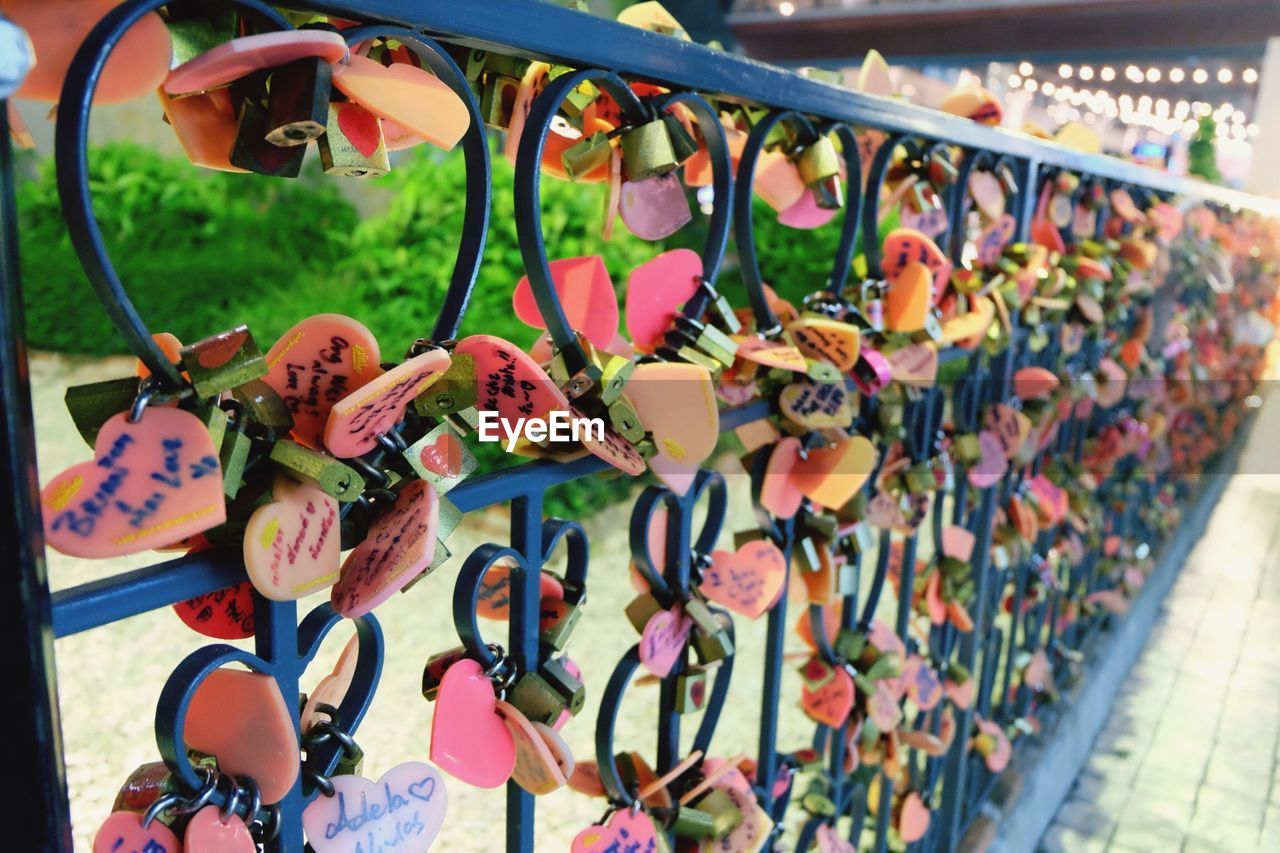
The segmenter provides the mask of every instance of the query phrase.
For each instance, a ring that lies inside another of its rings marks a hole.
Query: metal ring
[[[245,791],[248,797],[248,804],[245,811],[246,813],[245,821],[248,823],[256,820],[258,814],[262,807],[261,791],[257,783],[250,777],[234,777],[238,780],[242,778],[244,781]]]
[[[138,423],[141,419],[146,406],[150,404],[157,391],[156,385],[153,376],[149,376],[140,383],[138,393],[130,407],[127,419],[129,423]]]
[[[229,780],[231,787],[227,798],[222,807],[221,812],[220,822],[224,825],[228,824],[232,817],[236,816],[236,811],[240,804],[240,798],[241,794],[238,779],[235,775],[228,774],[221,777]]]
[[[176,793],[170,793],[161,796],[149,806],[142,816],[142,828],[146,829],[158,816],[162,812],[178,805],[184,802],[182,796]]]
[[[221,780],[222,775],[218,770],[205,766],[196,766],[197,774],[205,776],[206,781],[198,792],[190,798],[185,800],[183,804],[174,810],[180,814],[189,814],[197,812],[211,801]]]
[[[330,797],[334,796],[336,790],[331,779],[318,771],[308,767],[304,767],[303,771],[309,782],[325,796]]]
[[[266,821],[255,822],[255,826],[250,828],[251,833],[259,844],[266,844],[275,839],[279,834],[281,822],[280,813],[278,804],[273,804],[265,809]]]

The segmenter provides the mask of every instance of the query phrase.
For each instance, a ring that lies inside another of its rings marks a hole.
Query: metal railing
[[[735,56],[532,0],[352,0],[309,4],[319,11],[370,24],[369,31],[421,42],[435,72],[466,87],[438,43],[518,55],[645,81],[726,104],[750,104],[813,121],[825,129],[875,128],[888,134],[851,209],[835,277],[843,280],[858,228],[873,235],[893,145],[958,147],[962,166],[953,187],[965,187],[972,170],[1008,166],[1018,177],[1008,205],[1016,216],[1018,241],[1029,233],[1039,187],[1060,173],[1074,173],[1090,185],[1199,200],[1222,207],[1280,214],[1280,202],[1259,199],[877,97],[854,93]],[[13,706],[24,709],[14,739],[26,784],[16,792],[23,819],[15,849],[70,849],[70,830],[51,657],[53,638],[76,634],[239,583],[246,577],[239,554],[213,549],[50,594],[44,572],[31,410],[21,319],[11,161],[7,133],[2,133],[4,309],[0,314],[0,372],[5,402],[3,539],[19,612],[5,621],[20,666]],[[954,659],[978,679],[975,702],[957,713],[955,741],[944,756],[909,753],[910,775],[935,811],[929,832],[910,849],[952,851],[987,794],[994,776],[968,747],[974,714],[1008,724],[1025,714],[1033,696],[1026,686],[1010,689],[1015,657],[1046,645],[1076,649],[1105,619],[1080,619],[1059,637],[1056,617],[1066,599],[1078,600],[1096,588],[1096,547],[1061,579],[1061,588],[1032,602],[1025,598],[1054,536],[1046,530],[1036,542],[1037,552],[1009,567],[989,565],[993,517],[1021,482],[1022,474],[1014,470],[971,500],[964,487],[933,503],[930,525],[959,524],[975,533],[971,632],[940,625],[929,636],[927,655],[940,666]],[[511,532],[503,546],[524,568],[514,573],[507,652],[520,668],[537,668],[539,571],[558,538],[584,536],[575,524],[543,517],[547,489],[605,470],[602,460],[588,457],[565,464],[543,460],[473,477],[448,494],[463,514],[509,503]],[[1011,374],[1021,366],[1057,364],[1057,347],[1032,350],[1023,331],[998,355],[950,349],[943,360],[967,360],[963,379],[913,395],[904,412],[909,453],[917,460],[933,455],[945,412],[957,432],[976,432],[985,405],[1011,399]],[[699,556],[712,548],[723,520],[725,481],[704,471],[684,498],[652,485],[635,505],[632,542],[646,542],[654,506],[667,507],[665,583],[687,591]],[[802,744],[778,744],[784,636],[793,620],[785,593],[768,613],[761,728],[755,749],[757,798],[778,825],[800,797],[774,780],[792,776]],[[73,65],[59,117],[58,154],[64,197],[88,193],[84,164],[88,100],[65,96],[88,86],[132,15],[160,4],[130,0],[97,27]],[[300,622],[296,604],[255,597],[256,668],[275,677],[285,697],[298,695],[301,672],[337,616],[324,607]],[[856,844],[886,850],[890,837],[892,786],[880,780],[878,813],[869,812],[867,797],[873,772],[843,773],[846,725],[836,732],[819,724],[812,744],[831,767],[830,799],[849,822],[848,837]],[[869,594],[845,596],[844,625],[867,629],[887,588],[893,545],[901,548],[895,629],[903,643],[919,645],[908,633],[914,567],[921,544],[916,536],[885,533],[854,565],[873,576]],[[468,228],[451,292],[435,328],[442,339],[457,328],[484,241],[488,207],[488,151],[483,123],[475,121],[466,142],[469,188]],[[1107,491],[1120,505],[1108,510],[1107,530],[1157,539],[1143,527],[1137,509],[1155,498],[1155,484],[1125,482],[1123,464]],[[759,278],[752,243],[749,184],[764,132],[751,137],[738,179],[735,235],[745,279]],[[1055,456],[1079,456],[1083,441],[1124,414],[1117,410],[1067,418],[1032,468]],[[512,782],[507,785],[506,840],[511,851],[532,851],[537,821],[535,798]],[[675,671],[663,684],[655,768],[660,774],[677,764],[683,715],[676,711]],[[632,654],[619,663],[605,694],[597,734],[600,766],[612,766],[611,723],[636,660]],[[531,270],[547,256],[536,226],[536,181],[524,185],[517,167],[521,249]],[[301,812],[306,801],[300,781],[279,804],[277,836],[266,847],[290,852],[304,848]],[[244,653],[219,657],[216,648],[176,673],[162,702],[188,699],[201,673],[223,661],[250,658]],[[704,745],[714,728],[732,667],[721,666],[695,742]],[[88,202],[67,217],[82,258],[99,241]],[[771,415],[770,403],[762,401],[721,413],[725,431]],[[948,193],[952,257],[961,260],[964,191]],[[371,663],[350,709],[353,728],[375,694],[377,666]],[[788,558],[801,534],[794,522],[777,522],[769,532]],[[378,623],[369,616],[359,620],[362,650],[382,654]],[[586,660],[591,689],[601,689],[609,662]],[[804,849],[827,818],[812,816],[803,825],[797,849]],[[937,733],[940,715],[921,712],[912,725]],[[536,139],[521,150],[525,177],[540,151]],[[1072,363],[1084,371],[1099,354],[1086,346]],[[693,528],[699,502],[710,506],[703,529]],[[145,357],[153,345],[141,335],[130,343]],[[869,240],[868,272],[877,273],[875,240]],[[872,416],[875,404],[867,398],[855,426]],[[1012,619],[996,619],[1007,590]],[[484,649],[478,637],[463,629],[466,644]],[[706,250],[717,262],[724,243]],[[111,291],[109,274],[94,282]],[[476,579],[465,567],[459,585]]]

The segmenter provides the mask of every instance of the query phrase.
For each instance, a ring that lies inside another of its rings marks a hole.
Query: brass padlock
[[[180,353],[183,368],[189,377],[196,394],[202,398],[214,397],[252,380],[265,376],[268,369],[263,354],[246,326],[242,325],[181,348]]]
[[[70,387],[66,391],[64,399],[68,411],[77,430],[85,441],[92,447],[103,424],[115,415],[129,410],[138,395],[140,380],[136,377],[125,377]]]
[[[807,377],[818,383],[836,384],[843,381],[843,375],[836,366],[824,361],[806,358],[807,367],[806,372]]]
[[[271,131],[266,105],[255,97],[245,97],[240,101],[236,134],[229,157],[230,163],[242,169],[262,175],[286,178],[296,178],[300,173],[307,149],[305,145],[277,146],[266,140],[266,135]],[[233,85],[233,94],[241,87]]]
[[[431,655],[425,664],[422,681],[422,695],[429,701],[435,701],[438,695],[440,684],[447,669],[454,663],[466,657],[466,649],[462,645]]]
[[[695,627],[704,633],[713,634],[724,629],[724,624],[720,622],[716,615],[705,602],[695,596],[686,601],[683,608],[685,615],[692,619]]]
[[[574,715],[580,712],[585,701],[585,688],[582,682],[571,674],[559,659],[552,658],[545,661],[536,673],[526,673],[519,678],[508,694],[507,701],[517,708],[531,721],[551,725],[567,710]]]
[[[438,418],[451,413],[475,406],[478,396],[475,372],[475,360],[472,354],[454,352],[448,370],[414,401],[414,409],[420,416]]]
[[[858,661],[867,643],[866,635],[851,628],[842,627],[838,631],[833,646],[837,654],[846,661]]]
[[[912,494],[937,491],[938,486],[936,477],[932,463],[928,461],[922,461],[911,466],[905,471],[904,480],[908,491]]]
[[[513,108],[521,86],[521,79],[496,73],[486,74],[480,93],[480,107],[483,120],[486,126],[496,130],[505,130],[510,126]]]
[[[667,129],[676,161],[681,164],[698,151],[699,147],[697,142],[673,112],[664,111],[661,117]]]
[[[725,790],[714,786],[694,803],[698,809],[712,815],[713,823],[713,838],[724,838],[742,823],[744,816],[733,800]]]
[[[839,156],[832,141],[829,136],[822,136],[802,150],[796,159],[796,165],[801,179],[812,191],[817,206],[824,209],[839,209],[844,207],[844,190],[840,179]]]
[[[711,356],[703,352],[691,344],[678,341],[676,345],[660,346],[655,351],[655,355],[665,361],[682,361],[701,366],[707,369],[714,379],[718,379],[724,368],[722,364]],[[668,335],[674,334],[669,331]]]
[[[262,379],[253,379],[232,389],[232,396],[240,405],[243,415],[250,421],[277,433],[285,433],[293,427],[294,421],[293,416],[279,394]]]
[[[701,710],[705,704],[707,693],[707,670],[701,666],[692,666],[677,676],[675,680],[675,699],[674,708],[678,713],[685,714],[694,713]]]
[[[349,745],[345,745],[339,754],[339,759],[331,775],[335,776],[350,775],[359,775],[363,770],[364,752],[360,746],[353,741]]]
[[[819,550],[826,546],[819,544],[816,537],[805,535],[796,540],[792,552],[792,561],[794,566],[801,571],[806,573],[819,572],[823,567],[823,560]]]
[[[830,785],[824,776],[814,776],[801,800],[802,809],[813,815],[825,817],[833,817],[836,812],[836,805],[830,798]]]
[[[727,629],[722,629],[713,633],[707,633],[700,631],[694,631],[693,638],[693,647],[700,664],[707,665],[723,660],[734,654],[734,645]]]
[[[270,458],[279,468],[301,482],[310,483],[343,503],[355,501],[364,491],[365,483],[356,470],[334,458],[289,440],[280,440],[272,447]]]
[[[642,633],[652,617],[664,609],[662,605],[651,592],[644,592],[635,597],[626,607],[624,612],[636,631]]]
[[[581,616],[581,606],[566,599],[558,601],[562,607],[541,611],[541,619],[552,619],[556,620],[545,627],[540,627],[539,636],[539,641],[541,645],[559,652],[564,650],[570,636],[580,620]]]
[[[220,447],[219,456],[222,473],[224,494],[229,498],[234,498],[244,483],[243,478],[253,444],[252,440],[244,431],[241,425],[237,424],[234,428],[227,429]]]
[[[612,154],[612,147],[609,136],[603,132],[596,132],[585,137],[566,149],[562,155],[562,165],[567,176],[572,179],[576,179],[597,169],[608,162]]]
[[[326,131],[326,117],[331,113],[330,96],[333,66],[323,58],[309,57],[296,60],[275,68],[271,73],[268,84],[266,141],[279,147],[300,146],[320,137]]]
[[[677,805],[675,814],[669,827],[673,833],[679,837],[696,840],[710,839],[714,836],[715,828],[714,820],[711,814],[688,805]]]
[[[646,433],[638,415],[628,401],[620,398],[608,406],[608,413],[611,426],[622,438],[631,443],[636,443],[643,439]]]
[[[387,174],[391,168],[380,118],[355,102],[329,103],[324,134],[316,141],[324,174],[353,178],[379,177]]]
[[[716,290],[706,278],[700,280],[699,287],[707,296],[707,303],[711,313],[729,335],[736,334],[742,330],[742,323],[727,298]]]
[[[626,385],[634,371],[635,364],[630,358],[620,355],[614,355],[605,353],[601,366],[602,372],[600,379],[600,400],[606,406],[611,405],[619,399]]]
[[[639,181],[668,174],[676,169],[678,165],[666,124],[660,118],[637,126],[621,134],[620,139],[625,177],[629,181]]]
[[[230,417],[228,413],[214,402],[210,402],[196,409],[194,413],[205,425],[215,448],[221,448],[229,427]]]
[[[430,430],[400,454],[418,477],[432,485],[440,496],[446,494],[477,469],[478,463],[470,448],[454,436],[452,428],[447,424],[442,423]],[[441,474],[441,467],[447,469]]]
[[[683,316],[676,316],[675,327],[693,341],[694,346],[716,359],[723,367],[732,367],[736,358],[738,344],[722,331],[714,326]]]

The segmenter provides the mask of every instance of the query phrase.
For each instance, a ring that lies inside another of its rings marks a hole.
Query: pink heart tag
[[[186,625],[201,634],[218,639],[244,639],[254,635],[252,584],[246,581],[230,587],[199,595],[173,605],[175,612]]]
[[[455,349],[457,353],[474,356],[478,393],[477,406],[480,410],[497,412],[500,419],[514,426],[520,418],[545,417],[553,410],[568,410],[568,399],[536,362],[512,343],[498,337],[486,335],[474,335],[460,341]]]
[[[656,477],[673,493],[682,497],[687,494],[696,479],[700,466],[699,462],[689,464],[678,462],[663,454],[659,453],[651,457],[648,462],[649,468]]]
[[[197,686],[186,715],[185,740],[188,747],[217,757],[220,770],[225,773],[251,776],[259,786],[264,804],[277,803],[293,786],[299,771],[299,740],[293,724],[293,713],[286,704],[275,679],[266,674],[237,669],[221,668],[212,672]]]
[[[819,853],[858,853],[854,845],[839,835],[835,827],[827,824],[823,824],[818,827],[815,840]]]
[[[977,253],[979,263],[984,266],[990,266],[996,263],[1002,255],[1006,246],[1012,241],[1016,233],[1016,220],[1011,214],[1005,214],[984,229],[978,240]]]
[[[1006,403],[997,403],[988,410],[983,432],[988,432],[995,437],[1006,459],[1012,459],[1026,440],[1031,428],[1031,418]]]
[[[292,437],[314,448],[321,448],[323,432],[334,404],[381,374],[379,346],[372,333],[357,321],[339,314],[318,314],[303,320],[288,330],[266,354],[268,372],[262,379],[280,395],[294,417]]]
[[[733,340],[738,344],[737,358],[770,368],[776,368],[804,374],[808,366],[804,356],[795,346],[781,341],[775,341],[753,336],[734,336]]]
[[[949,525],[942,528],[941,543],[941,551],[946,556],[964,562],[970,561],[976,540],[975,534],[965,528],[957,525]]]
[[[94,836],[92,853],[177,853],[181,853],[182,846],[175,834],[164,824],[154,820],[146,829],[142,828],[142,815],[127,811],[116,811],[107,818]]]
[[[712,563],[704,572],[700,590],[711,601],[753,619],[758,618],[776,601],[787,578],[787,565],[784,555],[772,542],[762,539],[746,543],[735,552],[717,550],[711,553]]]
[[[852,710],[856,692],[853,679],[843,667],[836,667],[830,670],[832,676],[820,686],[812,688],[807,684],[802,686],[801,701],[803,710],[815,721],[835,728],[843,724],[848,718]]]
[[[336,611],[350,618],[364,615],[397,592],[427,568],[435,553],[439,514],[439,500],[435,489],[425,481],[415,480],[402,488],[389,512],[374,521],[365,540],[352,550],[343,564],[340,578],[332,589],[331,602]]]
[[[792,477],[800,491],[813,502],[832,510],[839,510],[859,491],[869,478],[878,458],[878,450],[865,436],[855,435],[844,439],[831,447],[809,450],[808,458],[797,461]]]
[[[431,730],[430,758],[439,767],[461,781],[482,788],[496,788],[509,779],[515,766],[516,756],[515,746],[510,730],[496,711],[497,697],[492,683],[475,660],[465,657],[449,667],[442,678],[434,712]]]
[[[669,675],[680,655],[684,653],[692,626],[692,620],[686,616],[678,605],[669,610],[659,611],[652,616],[646,624],[641,636],[639,652],[641,663],[654,675],[663,679]]]
[[[307,700],[300,716],[300,730],[305,731],[325,716],[319,710],[320,705],[325,704],[338,707],[345,696],[354,676],[359,654],[359,641],[357,636],[352,636],[344,647],[333,670],[318,681],[314,689],[307,694]]]
[[[1006,201],[1003,187],[999,178],[989,171],[974,170],[970,175],[968,187],[970,195],[987,220],[996,220],[1005,214]]]
[[[624,181],[621,188],[619,212],[623,222],[634,235],[642,239],[653,241],[664,239],[680,230],[692,217],[685,191],[677,174],[671,173],[638,181]]]
[[[998,438],[991,432],[984,430],[979,433],[979,443],[981,454],[979,461],[969,468],[967,474],[970,484],[980,489],[992,486],[1008,471],[1008,460],[1003,452]]]
[[[776,517],[785,519],[794,516],[800,506],[804,496],[797,486],[793,473],[801,461],[800,455],[801,443],[796,437],[788,437],[777,443],[770,455],[763,478],[760,500],[761,506]]]
[[[671,328],[675,316],[698,289],[699,279],[703,272],[701,259],[697,253],[689,249],[675,249],[664,252],[633,270],[629,276],[626,295],[626,327],[636,347],[648,353],[662,343],[665,332]]]
[[[299,59],[316,57],[335,64],[348,55],[347,45],[339,33],[321,30],[288,30],[264,33],[232,39],[209,50],[173,69],[164,81],[163,88],[168,94],[177,95],[219,88],[259,70],[278,67]]]
[[[885,681],[876,681],[875,691],[870,698],[868,704],[868,714],[871,721],[883,732],[888,732],[895,728],[901,720],[903,715],[893,688]]]
[[[200,419],[178,408],[149,407],[138,423],[129,423],[126,413],[117,414],[106,421],[95,439],[94,461],[77,464],[55,477],[40,491],[46,542],[60,552],[76,557],[97,558],[120,556],[169,545],[224,523],[226,515],[219,459],[210,434]]]
[[[536,795],[551,793],[564,785],[567,780],[557,757],[552,751],[542,733],[518,709],[504,701],[498,700],[496,704],[497,713],[503,720],[511,734],[515,745],[516,757],[512,778],[520,787]],[[559,741],[559,736],[543,725],[545,730]]]
[[[461,472],[464,456],[459,438],[452,431],[445,431],[440,433],[434,442],[422,448],[419,454],[419,461],[425,469],[444,479],[455,479]]]
[[[382,775],[376,783],[357,775],[345,774],[332,777],[335,794],[318,796],[303,810],[302,823],[311,847],[318,853],[347,853],[391,849],[414,851],[427,851],[441,830],[447,807],[447,794],[444,780],[437,769],[424,762],[408,761],[397,765]]]
[[[584,335],[597,348],[606,348],[618,330],[619,320],[617,297],[602,258],[597,255],[552,260],[549,265],[555,290],[570,326]],[[513,306],[518,319],[534,328],[545,329],[546,324],[539,310],[527,275],[518,281],[513,294]]]
[[[806,187],[804,192],[796,202],[778,213],[777,218],[779,223],[791,228],[809,230],[820,228],[830,222],[839,210],[819,207],[812,190]]]
[[[346,62],[334,67],[333,85],[354,102],[381,118],[389,120],[445,150],[451,150],[467,131],[470,125],[470,114],[464,102],[449,86],[428,71],[406,62],[395,62],[389,66],[352,52]]]
[[[247,574],[258,592],[268,599],[279,601],[295,600],[337,580],[340,557],[338,503],[334,498],[314,486],[299,483],[285,476],[277,476],[272,494],[273,500],[255,509],[245,528],[243,551]]]
[[[634,446],[606,426],[599,438],[590,429],[586,430],[582,439],[582,445],[591,453],[621,471],[632,476],[637,476],[644,473],[646,462]],[[586,420],[586,416],[576,410],[571,410],[573,417]]]
[[[930,342],[923,343],[911,344],[889,353],[886,357],[889,364],[891,375],[893,380],[912,387],[925,388],[932,387],[936,382],[938,370],[938,349]]]
[[[186,853],[256,853],[258,847],[248,827],[238,816],[231,816],[223,821],[220,807],[206,806],[198,811],[189,821],[184,834],[183,843]]]
[[[659,453],[679,463],[693,465],[702,462],[713,451],[719,436],[719,411],[710,372],[703,366],[679,362],[653,362],[637,364],[626,388],[626,395],[631,401],[644,429],[652,434]]]
[[[324,430],[324,440],[327,450],[341,458],[350,458],[362,455],[377,446],[377,437],[393,428],[404,416],[406,406],[438,380],[449,367],[451,358],[446,350],[432,349],[406,361],[359,388],[333,405]]]
[[[629,809],[621,809],[611,814],[604,825],[593,825],[576,834],[571,844],[571,853],[621,853],[626,850],[638,853],[651,853],[657,849],[657,831],[652,821],[644,811],[637,811],[633,814]]]
[[[885,278],[891,282],[895,282],[900,274],[911,264],[917,262],[924,264],[934,275],[935,293],[940,292],[949,278],[952,266],[950,260],[927,234],[909,228],[900,228],[893,231],[886,237],[881,265]]]

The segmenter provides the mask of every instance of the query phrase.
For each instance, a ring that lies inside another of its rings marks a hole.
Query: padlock
[[[700,350],[713,358],[724,367],[731,367],[734,363],[738,347],[737,343],[716,327],[678,314],[675,320],[675,329],[680,332]]]
[[[804,810],[812,815],[831,818],[836,814],[836,805],[830,798],[830,785],[824,776],[819,775],[813,778],[801,800],[801,805]]]
[[[677,345],[658,347],[655,351],[656,356],[665,361],[682,361],[701,366],[705,368],[711,373],[713,380],[717,380],[725,367],[719,361],[690,344],[681,342]]]
[[[605,353],[601,361],[602,374],[600,380],[600,400],[606,406],[610,406],[619,399],[626,385],[634,371],[635,363],[626,356],[609,354]]]
[[[229,159],[231,164],[241,169],[264,175],[285,178],[296,178],[300,173],[307,149],[306,145],[277,146],[266,140],[266,135],[271,131],[267,108],[251,84],[244,84],[255,91],[255,97],[240,97],[237,118],[237,129]],[[232,85],[234,103],[241,88],[239,84]]]
[[[560,600],[560,606],[550,611],[542,611],[543,618],[558,617],[555,622],[545,627],[540,626],[539,637],[540,644],[557,652],[563,651],[567,644],[570,636],[580,620],[581,616],[581,607],[577,604],[566,600]]]
[[[701,710],[705,705],[708,681],[707,670],[702,666],[691,666],[675,678],[675,697],[674,708],[677,713],[684,714],[694,713]]]
[[[624,612],[636,631],[642,633],[652,617],[661,611],[665,609],[654,595],[650,592],[644,592],[635,597],[626,607]]]
[[[936,491],[938,486],[936,477],[932,463],[928,461],[923,461],[910,466],[904,473],[903,477],[907,490],[912,494]]]
[[[739,333],[742,328],[742,323],[727,298],[716,290],[707,279],[701,278],[698,287],[707,295],[707,303],[712,314],[722,327],[730,335]]]
[[[463,514],[453,502],[441,494],[438,501],[437,543],[432,558],[426,569],[414,577],[401,588],[401,593],[406,592],[438,568],[451,557],[452,553],[445,543],[462,522]]]
[[[698,659],[699,663],[705,665],[724,660],[734,654],[734,645],[727,629],[722,629],[713,633],[708,633],[698,630],[693,632],[693,647]]]
[[[834,514],[824,513],[814,513],[807,516],[804,521],[804,527],[807,532],[829,542],[837,540],[839,532],[839,521]]]
[[[609,136],[603,132],[596,132],[585,137],[566,149],[562,155],[562,165],[567,176],[571,179],[576,179],[593,171],[608,163],[613,151]]]
[[[560,105],[560,111],[577,125],[583,111],[599,97],[599,90],[589,81],[583,81],[568,93]],[[566,74],[571,73],[578,70],[569,66],[553,64],[548,68],[546,81],[551,82]]]
[[[599,386],[603,373],[602,367],[594,360],[594,348],[583,347],[588,356],[588,363],[576,373],[569,375],[564,353],[555,349],[548,371],[550,376],[570,399],[580,399]]]
[[[974,433],[958,434],[953,440],[953,446],[957,461],[965,465],[971,465],[981,459],[982,451],[978,436]]]
[[[444,420],[460,435],[466,436],[478,429],[479,419],[479,410],[473,405],[444,415]]]
[[[268,370],[264,356],[247,327],[242,325],[184,347],[180,351],[182,365],[197,395],[202,398],[214,397],[252,380],[265,376]]]
[[[713,823],[713,837],[720,839],[725,837],[742,823],[744,816],[728,793],[723,788],[713,787],[693,804],[699,809],[711,815]]]
[[[402,457],[419,477],[431,484],[439,495],[446,494],[477,469],[478,463],[471,449],[454,435],[451,427],[442,423],[430,430],[401,453]],[[441,470],[441,465],[445,466],[445,470]]]
[[[316,141],[324,174],[352,178],[379,177],[387,174],[391,168],[380,118],[355,102],[329,103],[325,131]]]
[[[863,674],[873,681],[896,678],[901,675],[902,667],[902,661],[899,653],[890,651],[880,654],[872,664]]]
[[[236,14],[230,9],[217,10],[209,8],[196,10],[197,14],[187,17],[180,11],[166,10],[165,27],[168,31],[172,50],[172,68],[181,65],[236,37]]]
[[[845,661],[857,661],[865,648],[867,641],[866,635],[851,628],[841,627],[837,632],[833,647],[837,654]]]
[[[224,494],[229,498],[235,498],[244,482],[244,474],[252,447],[252,439],[246,434],[241,426],[238,424],[226,430],[219,451],[219,457],[222,473]]]
[[[574,715],[580,712],[585,701],[585,687],[581,681],[571,674],[560,659],[550,658],[544,662],[536,673],[526,673],[522,675],[508,693],[507,700],[524,714],[530,721],[552,725],[566,709]]]
[[[228,429],[230,418],[228,412],[211,401],[195,409],[194,413],[205,425],[208,431],[214,447],[221,448]]]
[[[724,625],[719,620],[716,615],[704,601],[695,595],[685,602],[683,608],[685,615],[692,619],[695,627],[704,633],[713,634],[724,629]]]
[[[365,483],[356,470],[332,457],[289,440],[280,440],[272,447],[270,458],[279,468],[301,482],[313,485],[342,502],[354,502],[364,491]]]
[[[429,701],[435,701],[438,695],[440,685],[446,671],[453,664],[466,657],[466,650],[464,646],[459,646],[434,654],[428,658],[424,668],[422,680],[422,695]]]
[[[697,142],[685,127],[678,117],[672,112],[664,111],[661,117],[667,129],[676,161],[681,164],[698,151],[699,147]]]
[[[486,126],[496,130],[504,130],[510,127],[513,108],[521,86],[521,79],[499,74],[491,73],[486,75],[481,88],[480,99],[481,115]]]
[[[859,590],[859,574],[857,566],[851,561],[845,560],[836,567],[835,592],[838,596],[855,595]]]
[[[792,562],[795,567],[805,573],[817,572],[823,569],[823,561],[819,549],[825,546],[819,544],[818,540],[812,536],[806,535],[797,539],[793,547],[792,556]]]
[[[645,432],[638,415],[628,401],[620,399],[609,405],[607,410],[611,426],[625,440],[634,444],[644,438]]]
[[[671,821],[669,828],[674,834],[680,837],[699,841],[712,838],[715,831],[714,817],[709,813],[688,805],[677,805],[675,814]]]
[[[356,775],[361,775],[365,755],[363,750],[354,740],[348,744],[344,744],[339,754],[338,761],[332,772],[331,776]]]
[[[834,210],[844,208],[844,193],[839,172],[839,155],[829,136],[822,136],[802,150],[796,159],[796,166],[801,179],[812,192],[817,207]]]
[[[126,377],[70,387],[65,391],[64,402],[77,430],[85,441],[92,447],[103,424],[112,417],[130,409],[138,395],[140,380],[136,377]]]
[[[140,814],[144,813],[160,796],[177,791],[177,786],[166,764],[162,760],[141,765],[130,774],[120,788],[112,806],[112,811],[128,811]]]
[[[287,433],[293,426],[295,420],[280,395],[262,379],[254,379],[235,387],[231,391],[233,398],[239,403],[243,415],[250,421],[276,433]]]
[[[824,361],[806,358],[806,376],[816,382],[831,384],[837,384],[843,381],[843,375],[836,366]]]
[[[625,177],[629,181],[639,181],[668,174],[676,169],[678,165],[666,125],[660,118],[637,126],[621,134],[620,139]]]
[[[326,132],[326,122],[331,113],[330,97],[332,74],[332,65],[322,58],[306,57],[277,67],[271,73],[268,83],[266,141],[281,147],[306,145]]]

